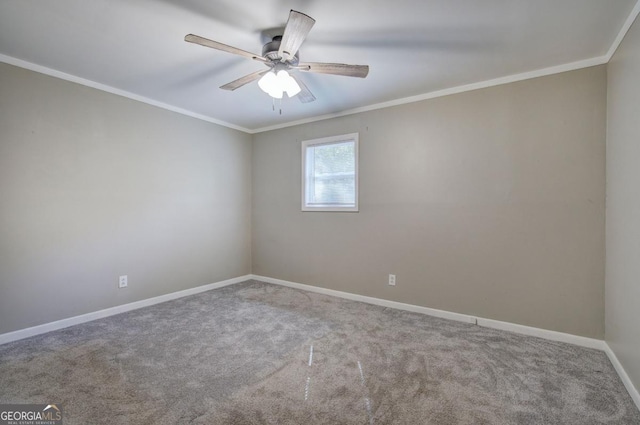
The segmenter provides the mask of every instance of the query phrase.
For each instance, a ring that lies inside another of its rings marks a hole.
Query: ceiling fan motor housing
[[[273,37],[272,41],[265,44],[262,49],[262,56],[268,59],[273,62],[280,62],[281,58],[279,55],[279,50],[282,38],[283,36],[279,35]],[[299,61],[299,52],[296,52],[295,56],[286,62],[290,65],[296,66]]]

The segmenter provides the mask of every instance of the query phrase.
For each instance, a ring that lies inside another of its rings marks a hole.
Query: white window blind
[[[357,174],[358,134],[340,136],[306,141],[302,143],[303,179],[303,189],[302,210],[307,211],[358,211],[357,194],[358,178]]]

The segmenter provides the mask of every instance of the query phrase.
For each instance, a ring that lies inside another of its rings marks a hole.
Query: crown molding
[[[608,61],[605,55],[593,58],[527,72],[511,75],[489,80],[435,91],[422,94],[351,109],[335,113],[323,115],[276,125],[263,127],[257,129],[251,130],[252,134],[260,133],[303,124],[339,117],[380,109],[451,95],[531,79],[604,64]]]
[[[33,63],[7,55],[0,54],[0,62],[26,69],[43,74],[96,89],[154,106],[194,118],[204,121],[247,133],[252,133],[249,129],[181,108],[152,99],[123,90],[97,82]]]
[[[638,0],[635,5],[611,46],[606,55],[604,56],[607,58],[607,62],[609,62],[615,53],[640,12],[640,0]]]
[[[620,30],[606,54],[601,56],[569,63],[483,81],[425,93],[419,95],[407,97],[350,109],[338,112],[252,129],[243,127],[158,101],[110,86],[6,55],[0,53],[0,61],[9,64],[114,94],[194,118],[250,134],[255,134],[329,119],[431,99],[531,79],[608,63],[615,53],[627,33],[640,13],[640,0],[638,0]]]

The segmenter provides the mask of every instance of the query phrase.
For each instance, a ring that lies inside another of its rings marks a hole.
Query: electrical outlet
[[[126,288],[128,285],[128,279],[127,275],[124,275],[119,277],[119,288]]]
[[[389,279],[388,284],[392,286],[395,286],[396,284],[396,276],[393,274],[389,274]]]

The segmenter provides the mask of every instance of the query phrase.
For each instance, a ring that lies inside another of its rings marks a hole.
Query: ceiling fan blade
[[[303,71],[315,73],[329,74],[354,77],[364,78],[368,75],[369,69],[369,65],[353,65],[334,63],[300,63],[295,68]]]
[[[301,103],[309,103],[315,101],[316,97],[313,95],[309,89],[299,77],[292,73],[291,75],[299,85],[301,89],[297,96]]]
[[[265,74],[271,70],[267,70],[259,71],[246,75],[238,79],[224,85],[220,87],[221,89],[233,91],[249,83],[258,79]]]
[[[192,43],[219,50],[238,55],[259,61],[266,62],[267,59],[253,53],[221,43],[192,34],[185,35],[185,41]]]
[[[291,9],[278,52],[283,61],[292,59],[298,51],[301,45],[307,36],[309,32],[315,23],[314,19],[300,12]]]

